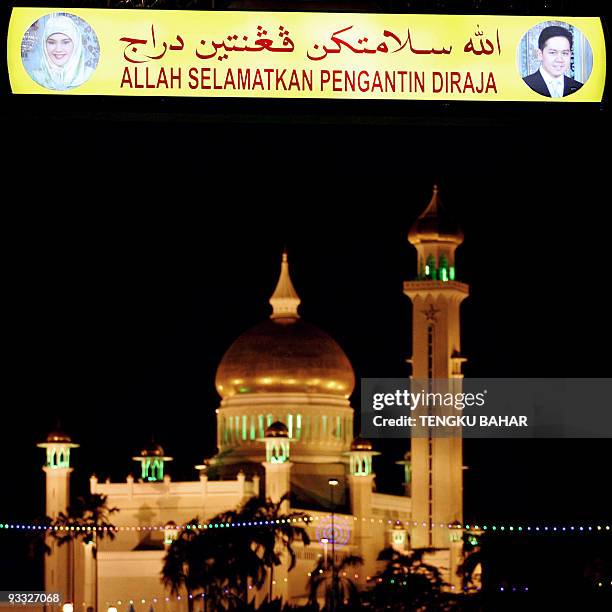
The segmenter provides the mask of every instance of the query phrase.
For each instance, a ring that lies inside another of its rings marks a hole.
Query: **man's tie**
[[[563,97],[563,83],[557,80],[551,82],[551,97],[555,98],[559,98]]]

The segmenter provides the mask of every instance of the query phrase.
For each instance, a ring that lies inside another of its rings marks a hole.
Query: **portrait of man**
[[[569,29],[559,26],[547,26],[539,34],[537,54],[540,64],[539,70],[523,78],[524,82],[535,92],[545,97],[559,98],[567,96],[579,90],[584,84],[564,74],[569,70],[572,57],[573,36]]]

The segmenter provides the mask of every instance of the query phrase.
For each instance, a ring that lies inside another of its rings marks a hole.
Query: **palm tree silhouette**
[[[322,592],[325,601],[324,609],[328,610],[333,609],[337,610],[343,607],[353,608],[357,607],[359,596],[358,588],[352,579],[348,577],[346,570],[363,564],[363,557],[355,555],[348,555],[338,563],[333,566],[331,559],[319,558],[313,570],[309,573],[308,590],[308,600],[310,605],[318,609],[318,599]]]
[[[305,515],[298,513],[283,514],[280,509],[285,497],[277,503],[253,497],[237,510],[221,513],[210,519],[207,525],[202,525],[197,517],[185,525],[169,548],[162,571],[162,580],[174,595],[183,589],[187,591],[190,612],[196,596],[203,595],[206,610],[209,603],[217,607],[239,607],[248,605],[249,590],[261,588],[265,582],[269,568],[271,585],[273,568],[282,563],[284,553],[290,557],[289,571],[295,566],[296,554],[292,545],[298,540],[308,545],[310,541],[306,529],[295,523],[306,519]]]
[[[224,585],[217,572],[215,565],[220,562],[224,551],[218,549],[222,542],[220,538],[210,537],[207,530],[203,531],[197,517],[189,522],[177,535],[169,548],[165,558],[162,573],[162,580],[165,586],[169,587],[172,595],[179,595],[183,588],[187,594],[188,610],[192,612],[194,602],[193,595],[200,593],[203,597],[205,611],[210,603],[220,602],[223,598],[222,593]]]
[[[74,503],[69,506],[66,513],[60,512],[55,520],[46,516],[45,523],[49,526],[48,534],[58,542],[58,547],[69,543],[71,560],[71,581],[72,589],[71,598],[74,602],[75,576],[75,542],[80,541],[85,545],[92,545],[92,555],[95,561],[95,607],[97,608],[98,572],[97,555],[98,542],[106,538],[114,540],[116,528],[110,521],[110,516],[120,510],[115,507],[109,508],[107,496],[98,494],[89,494],[77,498]],[[51,548],[45,544],[45,553],[51,554]]]
[[[415,549],[405,553],[389,547],[384,549],[379,553],[378,560],[387,562],[385,568],[370,580],[374,586],[362,594],[362,601],[373,610],[387,610],[393,612],[401,612],[440,611],[449,610],[452,603],[450,598],[444,590],[448,586],[443,579],[441,572],[437,567],[424,562],[423,557],[425,553],[434,552],[434,548]]]
[[[296,541],[302,541],[304,545],[309,545],[310,538],[305,528],[294,523],[299,522],[306,522],[307,516],[299,511],[286,514],[281,513],[283,503],[289,499],[289,494],[284,494],[276,504],[269,499],[263,502],[254,497],[247,501],[241,512],[241,521],[264,523],[264,528],[254,529],[252,536],[252,540],[263,561],[264,567],[270,569],[268,600],[272,601],[273,592],[274,568],[282,563],[283,556],[285,552],[289,557],[288,572],[295,567],[297,557],[293,545]],[[268,528],[273,524],[273,529]]]

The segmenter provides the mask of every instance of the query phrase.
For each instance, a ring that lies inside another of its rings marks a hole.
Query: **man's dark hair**
[[[539,36],[538,43],[539,50],[543,50],[548,40],[553,37],[565,37],[569,41],[570,49],[572,48],[573,42],[573,37],[570,31],[564,27],[556,26],[548,26],[542,30]]]

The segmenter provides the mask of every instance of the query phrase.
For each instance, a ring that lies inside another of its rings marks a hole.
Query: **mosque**
[[[336,561],[351,553],[362,556],[365,564],[356,571],[354,581],[361,589],[378,568],[377,555],[386,545],[401,550],[426,547],[438,549],[429,558],[440,568],[449,584],[458,586],[456,569],[461,559],[461,532],[439,527],[462,521],[462,438],[414,438],[404,460],[405,495],[394,495],[375,490],[375,453],[371,443],[354,435],[354,411],[349,401],[356,380],[348,357],[329,334],[299,317],[300,299],[291,279],[287,253],[283,254],[278,282],[270,300],[272,311],[269,318],[239,336],[225,353],[218,367],[215,385],[221,401],[216,413],[218,453],[196,467],[200,477],[191,481],[173,481],[166,466],[171,460],[157,444],[148,445],[134,460],[139,464],[139,478],[128,476],[125,482],[101,482],[91,475],[90,492],[108,496],[108,506],[121,509],[111,520],[120,530],[114,540],[100,540],[96,560],[89,545],[61,546],[48,537],[52,553],[45,558],[45,590],[72,594],[76,610],[134,607],[136,611],[187,609],[185,601],[167,597],[160,576],[164,557],[178,526],[198,516],[202,521],[238,506],[252,496],[264,496],[278,502],[284,493],[291,492],[291,511],[302,511],[310,516],[311,545],[296,544],[297,564],[291,572],[275,570],[274,580],[254,595],[256,604],[272,588],[273,595],[293,604],[306,602],[308,574],[333,540]],[[468,294],[468,285],[456,280],[455,251],[464,239],[460,228],[442,207],[436,186],[430,202],[411,228],[407,239],[419,252],[415,280],[404,282],[404,292],[413,303],[411,376],[417,379],[455,379],[454,384],[461,384],[463,357],[460,350],[460,304]],[[67,509],[70,497],[70,450],[77,446],[67,435],[55,431],[39,446],[46,449],[46,513],[53,518]]]

